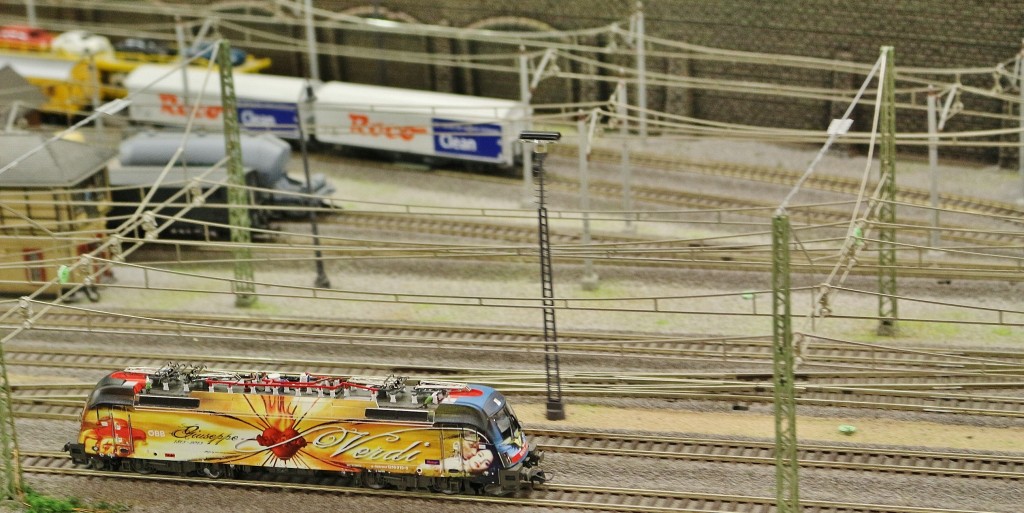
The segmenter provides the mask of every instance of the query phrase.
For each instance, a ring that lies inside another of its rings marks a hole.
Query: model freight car
[[[329,81],[317,90],[314,106],[315,132],[320,142],[417,155],[432,159],[465,160],[511,166],[519,148],[518,135],[525,126],[520,102],[462,95]]]
[[[202,68],[179,68],[168,65],[147,64],[139,66],[129,73],[123,83],[133,100],[128,109],[130,118],[134,121],[162,126],[185,126],[191,118],[193,126],[221,130],[223,124],[219,76]],[[294,139],[298,137],[299,104],[307,93],[304,79],[279,76],[236,73],[233,78],[238,109],[238,120],[241,128],[250,132],[267,132],[283,137]]]
[[[112,373],[100,381],[85,403],[78,439],[64,446],[75,463],[99,468],[221,477],[270,472],[303,475],[331,474],[370,487],[424,488],[452,493],[467,491],[496,495],[510,494],[530,484],[543,482],[546,474],[537,467],[543,456],[526,438],[518,420],[502,393],[486,386],[389,377],[384,379],[245,371],[214,371],[199,367],[170,365],[160,368],[132,368]]]
[[[234,79],[239,123],[246,131],[271,132],[288,139],[299,138],[298,121],[301,116],[308,126],[301,134],[323,143],[395,154],[412,155],[429,161],[448,160],[476,162],[510,167],[521,152],[518,135],[527,125],[522,102],[501,99],[340,82],[312,83],[300,78],[236,73]],[[171,66],[149,65],[136,68],[123,82],[134,99],[128,114],[136,122],[166,125],[184,125],[195,109],[195,124],[212,126],[222,124],[219,80],[200,69],[176,70]],[[314,91],[310,97],[307,86]]]
[[[110,230],[119,230],[123,224],[130,221],[141,203],[148,198],[148,205],[143,211],[154,210],[152,228],[163,227],[161,238],[173,238],[218,240],[230,238],[230,221],[227,189],[228,175],[224,168],[209,170],[204,166],[175,166],[165,171],[163,166],[134,166],[126,167],[114,165],[109,171],[113,203],[107,223]],[[256,229],[268,229],[267,194],[252,192],[249,196],[249,226]],[[254,192],[258,186],[255,171],[247,167],[244,171],[245,184]],[[147,226],[143,223],[130,233],[137,237],[144,237]],[[167,221],[187,207],[186,211],[177,222]],[[160,185],[155,192],[150,192],[161,176]],[[196,200],[199,195],[206,199],[200,202]]]
[[[190,133],[187,137],[181,132],[142,132],[126,139],[121,143],[118,161],[111,166],[110,179],[114,208],[111,214],[111,228],[115,228],[137,209],[137,205],[149,192],[167,164],[183,145],[183,150],[175,165],[165,176],[150,201],[157,204],[184,188],[192,188],[199,192],[218,187],[202,206],[192,208],[183,216],[186,222],[172,225],[166,234],[189,237],[223,238],[229,231],[188,222],[194,220],[225,225],[229,224],[226,187],[217,183],[226,183],[226,172],[222,169],[206,173],[207,168],[223,160],[225,155],[225,142],[223,133]],[[266,228],[268,219],[308,216],[308,207],[319,207],[336,190],[321,173],[311,175],[310,185],[287,175],[287,166],[291,156],[291,147],[273,134],[243,134],[240,139],[246,186],[250,187],[250,217],[252,227]],[[170,208],[159,213],[170,216],[192,199],[191,194],[176,202],[178,208]],[[191,187],[192,181],[205,173],[205,178]]]

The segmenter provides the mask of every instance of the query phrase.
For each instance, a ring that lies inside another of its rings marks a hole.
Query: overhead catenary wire
[[[753,130],[745,130],[741,129],[736,132],[744,133],[744,132],[748,133],[752,133],[755,131]],[[558,117],[552,116],[551,119],[555,119]]]

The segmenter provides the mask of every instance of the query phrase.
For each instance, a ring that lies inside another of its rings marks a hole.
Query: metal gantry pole
[[[88,62],[88,70],[90,78],[90,87],[91,105],[94,111],[100,106],[100,91],[101,87],[100,74],[95,57],[92,52],[86,51]],[[101,131],[105,128],[104,125],[103,116],[97,116],[94,121],[96,128]]]
[[[23,502],[24,494],[22,470],[14,420],[11,388],[8,376],[4,350],[0,342],[0,386],[0,427],[0,463],[3,467],[3,499]]]
[[[26,0],[26,12],[28,25],[34,27],[36,26],[37,20],[35,5],[34,0]]]
[[[524,46],[519,47],[519,78],[520,100],[522,104],[522,114],[525,120],[525,126],[527,130],[532,130],[532,112],[529,106],[532,98],[530,82],[528,57]],[[521,205],[526,208],[533,204],[532,153],[526,150],[526,144],[522,144],[523,148],[521,153],[523,180],[522,196]]]
[[[304,9],[306,28],[306,37],[307,41],[310,76],[311,79],[319,81],[320,77],[318,61],[318,53],[316,33],[316,29],[313,18],[313,13],[312,0],[305,0]]]
[[[1024,205],[1024,41],[1022,41],[1022,48],[1018,60],[1018,87],[1020,99],[1020,103],[1018,107],[1019,123],[1021,132],[1019,136],[1020,144],[1018,151],[1019,163],[1020,191],[1020,196],[1017,200],[1017,204]]]
[[[179,58],[183,63],[188,59],[184,25],[179,15],[175,15],[175,30],[176,40],[178,47]],[[182,97],[183,105],[187,108],[190,104],[190,96],[188,76],[187,72],[188,66],[181,66],[182,89],[183,93]]]
[[[884,73],[882,107],[880,119],[881,128],[880,139],[881,148],[880,157],[881,200],[878,212],[880,227],[878,231],[879,295],[879,307],[878,311],[879,323],[877,334],[883,336],[894,336],[898,333],[897,320],[898,316],[896,270],[897,257],[896,242],[896,193],[895,102],[894,48],[887,46],[881,49],[885,60]]]
[[[298,124],[300,147],[306,184],[307,201],[313,203],[311,176],[308,159],[307,138],[307,131],[303,128],[308,121],[307,116],[312,114],[313,103],[315,97],[312,84],[307,81],[305,89],[305,98],[303,102],[307,112],[298,111]],[[316,270],[317,275],[313,285],[320,288],[330,288],[330,281],[325,272],[320,245],[316,212],[311,207],[309,213],[311,232],[313,239]]]
[[[927,96],[927,111],[928,119],[927,123],[929,135],[928,155],[930,174],[930,205],[932,209],[931,216],[930,247],[937,248],[939,244],[940,232],[939,228],[938,173],[938,164],[937,107],[936,107],[938,92],[930,84]]]
[[[643,2],[638,0],[636,4],[637,11],[636,14],[636,61],[638,83],[637,90],[637,99],[639,110],[639,133],[642,140],[646,141],[648,133],[647,124],[646,56],[645,39],[645,24],[643,8]]]
[[[523,131],[520,136],[520,141],[534,144],[532,173],[536,175],[537,193],[538,230],[545,350],[545,365],[547,400],[546,407],[546,419],[551,420],[565,420],[565,412],[562,398],[554,303],[553,280],[553,271],[551,259],[548,218],[545,202],[545,196],[543,164],[547,154],[547,144],[558,141],[562,135],[558,132]]]
[[[240,131],[238,120],[236,94],[233,81],[233,71],[230,58],[230,44],[223,39],[218,46],[218,65],[220,77],[226,156],[227,154],[229,220],[234,260],[234,278],[231,289],[236,296],[236,306],[245,307],[253,305],[256,301],[254,278],[250,245],[251,241],[249,209],[249,192],[245,190],[246,182],[242,163]]]
[[[794,347],[791,321],[790,274],[790,225],[788,215],[778,211],[773,218],[772,226],[773,354],[773,391],[774,395],[776,484],[777,497],[776,512],[781,513],[800,513],[799,480],[797,452],[798,441],[796,431],[796,405],[794,379]]]
[[[580,177],[580,195],[579,199],[582,219],[582,233],[581,242],[587,252],[591,243],[591,234],[589,214],[590,207],[589,190],[589,162],[591,138],[590,133],[587,127],[588,117],[580,111],[577,125],[580,139],[578,160]],[[594,271],[592,257],[584,256],[584,274],[582,278],[582,289],[589,291],[597,290],[599,283],[599,277]]]
[[[616,114],[619,119],[619,128],[622,141],[620,167],[620,174],[622,186],[622,208],[625,213],[625,221],[624,232],[629,233],[636,233],[636,227],[633,223],[631,213],[633,209],[631,187],[632,182],[630,159],[629,126],[627,106],[628,94],[625,79],[620,79],[617,84],[616,97]]]

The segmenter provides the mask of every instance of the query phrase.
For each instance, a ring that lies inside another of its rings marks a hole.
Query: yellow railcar
[[[82,114],[91,110],[94,101],[105,101],[126,96],[127,92],[122,83],[126,75],[141,65],[154,62],[173,63],[178,60],[178,56],[147,56],[139,54],[105,53],[91,57],[62,53],[35,51],[23,51],[0,48],[0,70],[8,66],[42,91],[49,101],[38,107],[40,111],[71,116]],[[233,69],[237,72],[257,72],[267,68],[272,62],[266,58],[257,58],[249,55]],[[206,60],[200,59],[196,64],[205,64]]]
[[[26,52],[4,51],[0,53],[0,68],[9,67],[41,90],[49,100],[38,108],[43,111],[68,115],[77,115],[91,106],[96,83],[90,72],[89,64],[85,59],[64,57],[40,52]]]

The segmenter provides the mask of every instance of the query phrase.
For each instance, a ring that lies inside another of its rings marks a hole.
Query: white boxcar
[[[132,101],[129,107],[129,117],[136,121],[163,125],[184,126],[194,105],[199,102],[195,126],[223,129],[222,107],[219,76],[216,70],[192,67],[186,69],[184,80],[181,72],[168,65],[141,65],[131,72],[124,82]],[[281,137],[295,139],[298,135],[299,104],[305,97],[306,80],[299,78],[236,72],[233,76],[240,126],[246,131],[269,132]],[[188,101],[184,100],[185,80],[188,84]]]
[[[519,150],[518,136],[525,127],[522,103],[508,100],[350,83],[328,82],[316,90],[317,99],[314,105],[315,133],[320,142],[435,157],[479,161],[511,167]]]

